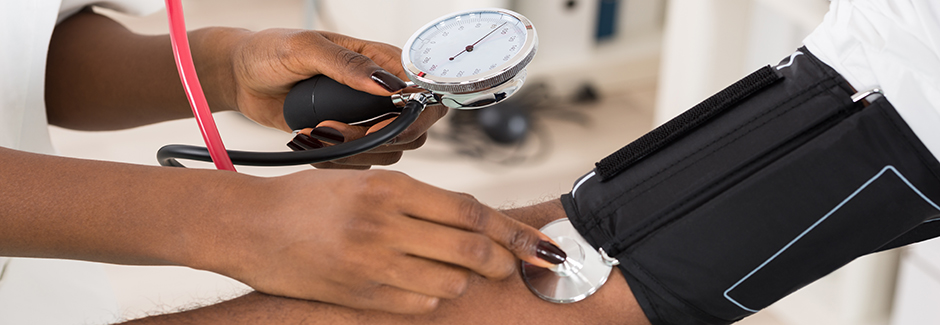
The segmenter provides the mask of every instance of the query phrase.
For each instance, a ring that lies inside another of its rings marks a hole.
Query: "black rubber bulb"
[[[391,97],[374,95],[351,88],[323,75],[318,75],[295,84],[286,97],[283,109],[285,120],[292,130],[300,130],[306,128],[312,128],[321,122],[327,120],[333,120],[349,124],[368,122],[378,117],[392,113],[401,113],[401,108],[393,104]]]

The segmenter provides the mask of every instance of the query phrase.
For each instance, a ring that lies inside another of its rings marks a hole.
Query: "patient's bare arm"
[[[214,323],[237,324],[386,324],[527,324],[541,322],[554,322],[568,324],[649,324],[620,272],[615,269],[607,283],[593,295],[580,302],[569,304],[556,304],[547,302],[537,297],[527,289],[520,276],[512,276],[499,282],[489,281],[481,277],[473,277],[465,294],[456,299],[442,300],[437,309],[430,313],[419,315],[404,315],[373,311],[363,311],[329,304],[271,296],[259,293],[253,293],[219,304],[185,312],[141,319],[134,322],[141,324],[186,323],[210,324]],[[553,220],[566,217],[558,199],[536,205],[505,211],[510,216],[535,227],[540,227]]]

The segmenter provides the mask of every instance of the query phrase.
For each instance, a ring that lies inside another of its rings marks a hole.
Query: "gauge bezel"
[[[536,53],[538,41],[535,29],[531,22],[525,17],[513,11],[499,8],[486,8],[461,11],[443,16],[430,22],[415,32],[405,44],[402,56],[402,64],[408,77],[417,85],[433,92],[441,92],[455,94],[471,93],[485,90],[498,85],[512,78],[530,62]],[[488,71],[476,75],[456,78],[436,76],[423,71],[416,66],[411,60],[411,48],[418,37],[431,27],[444,21],[460,16],[486,12],[508,15],[518,20],[523,24],[526,34],[526,40],[518,52],[507,61]]]

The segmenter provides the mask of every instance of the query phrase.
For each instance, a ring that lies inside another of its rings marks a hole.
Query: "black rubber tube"
[[[424,109],[424,105],[417,101],[413,100],[407,103],[398,117],[388,125],[381,129],[362,138],[336,145],[312,150],[279,152],[252,152],[232,150],[227,151],[234,165],[259,166],[278,166],[301,165],[328,161],[343,158],[367,151],[384,144],[398,135],[410,126],[418,117]],[[163,166],[178,167],[186,167],[175,159],[185,159],[208,162],[212,161],[208,151],[205,147],[186,145],[167,145],[158,150],[157,155],[158,162]]]

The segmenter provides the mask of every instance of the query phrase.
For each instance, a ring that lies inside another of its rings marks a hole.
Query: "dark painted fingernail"
[[[566,260],[567,256],[565,252],[555,245],[550,242],[542,240],[538,243],[537,248],[537,256],[542,259],[548,262],[556,265],[562,263]]]
[[[371,78],[374,81],[385,89],[390,92],[396,92],[407,87],[407,85],[405,82],[394,75],[384,70],[377,70],[372,73]]]
[[[307,150],[292,141],[285,144],[293,151],[300,151]]]
[[[310,136],[317,139],[334,143],[342,143],[346,140],[343,134],[337,130],[329,127],[316,127],[310,131]]]
[[[301,133],[295,136],[290,143],[287,144],[289,148],[295,151],[318,149],[324,147],[323,143],[316,139]]]

